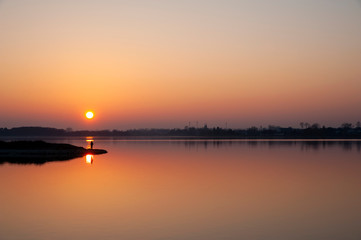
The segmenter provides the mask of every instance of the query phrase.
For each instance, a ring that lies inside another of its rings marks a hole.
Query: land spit
[[[41,164],[52,161],[62,161],[85,156],[85,155],[90,154],[95,155],[107,153],[107,151],[102,149],[87,149],[69,144],[49,143],[42,141],[16,141],[10,142],[0,141],[0,164],[6,163],[29,164]]]

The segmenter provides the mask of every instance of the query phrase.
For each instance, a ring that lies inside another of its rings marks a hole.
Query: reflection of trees
[[[187,148],[201,148],[205,149],[212,148],[219,148],[231,146],[234,147],[246,147],[254,149],[261,148],[265,147],[274,149],[279,148],[298,148],[305,152],[309,150],[316,151],[325,150],[331,148],[340,148],[346,151],[350,151],[355,150],[359,152],[361,151],[361,141],[306,141],[288,140],[284,141],[272,140],[267,141],[261,140],[200,140],[187,140],[183,141],[171,141],[171,143],[176,144],[182,144]]]
[[[355,149],[359,152],[361,148],[361,142],[359,141],[303,141],[298,143],[302,144],[301,145],[301,149],[304,150],[317,150],[331,148],[339,147],[346,151],[350,151],[354,149]]]

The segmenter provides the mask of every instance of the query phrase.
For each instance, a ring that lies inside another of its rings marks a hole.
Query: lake
[[[200,140],[184,141],[180,140],[134,141],[105,138],[95,138],[94,147],[108,150],[108,154],[84,157],[62,162],[51,162],[41,165],[26,165],[6,164],[0,165],[0,239],[105,239],[149,239],[202,240],[245,239],[280,240],[361,239],[361,141],[252,141],[238,140],[206,141]],[[51,142],[62,142],[86,147],[87,143],[85,138],[46,139]]]

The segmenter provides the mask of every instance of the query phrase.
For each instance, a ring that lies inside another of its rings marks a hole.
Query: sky
[[[155,1],[137,0],[106,0],[102,1],[86,0],[0,0],[0,127],[39,126],[81,129],[181,128],[187,125],[198,126],[204,125],[237,128],[274,125],[298,127],[300,122],[317,123],[328,126],[338,126],[344,122],[355,123],[361,119],[361,1],[351,0],[238,0],[159,0]],[[84,115],[87,110],[94,110],[94,120],[86,120]]]

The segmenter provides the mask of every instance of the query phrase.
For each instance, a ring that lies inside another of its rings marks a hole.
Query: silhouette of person
[[[91,149],[93,149],[93,141],[91,141],[90,146],[91,144]]]

